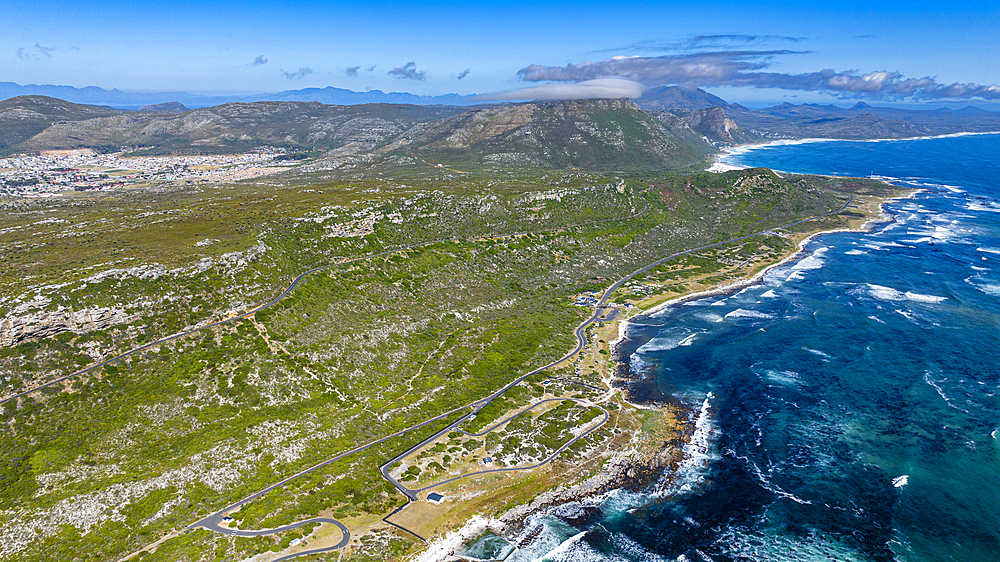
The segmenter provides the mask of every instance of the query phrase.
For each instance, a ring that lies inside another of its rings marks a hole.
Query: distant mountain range
[[[91,148],[102,151],[116,150],[123,146],[142,147],[156,153],[239,153],[261,146],[280,146],[295,151],[318,151],[350,146],[358,150],[368,150],[418,124],[436,121],[466,110],[460,107],[393,104],[330,105],[317,102],[275,102],[229,103],[207,108],[188,110],[179,103],[156,104],[137,111],[77,104],[46,96],[20,96],[0,102],[0,153],[56,149]]]
[[[578,100],[500,104],[469,108],[441,105],[376,104],[330,105],[317,102],[273,102],[231,103],[188,111],[178,103],[158,104],[136,111],[78,104],[44,96],[21,96],[0,102],[0,154],[61,149],[89,148],[104,152],[130,147],[139,154],[241,153],[263,146],[279,147],[316,158],[309,169],[340,173],[382,166],[410,166],[425,160],[442,163],[523,168],[609,170],[657,170],[682,168],[700,163],[719,146],[752,139],[718,107],[668,112],[644,112],[630,99]]]
[[[966,132],[1000,132],[1000,113],[970,107],[960,110],[911,110],[870,106],[861,102],[850,108],[812,104],[783,104],[758,111],[730,103],[700,89],[670,86],[651,89],[637,100],[597,100],[459,105],[471,96],[421,96],[373,91],[362,93],[334,88],[295,90],[206,107],[197,107],[215,98],[185,94],[130,94],[111,89],[36,86],[107,101],[110,97],[136,104],[136,109],[122,109],[94,103],[80,104],[44,95],[21,95],[0,101],[0,153],[87,147],[102,151],[119,150],[122,146],[141,147],[148,153],[236,153],[262,146],[282,147],[294,152],[352,157],[377,150],[381,153],[431,151],[438,161],[503,163],[551,168],[573,167],[614,170],[681,167],[693,164],[722,146],[786,138],[830,138],[853,139],[898,138]],[[8,91],[29,88],[0,82]],[[162,95],[177,97],[164,102]]]
[[[742,127],[771,136],[777,135],[796,138],[830,138],[853,139],[898,138],[966,132],[1000,132],[1000,113],[969,107],[958,110],[945,109],[923,110],[913,110],[871,106],[864,103],[858,103],[849,109],[831,105],[806,104],[796,105],[785,103],[774,107],[757,110],[752,110],[736,104],[730,104],[724,107],[725,112]]]
[[[335,87],[313,88],[247,95],[210,96],[180,92],[159,92],[147,93],[125,92],[117,89],[107,90],[94,86],[81,88],[52,85],[20,85],[10,82],[0,82],[0,100],[27,95],[37,95],[53,97],[79,104],[104,105],[122,109],[137,109],[169,102],[177,102],[189,108],[209,107],[235,102],[280,101],[314,101],[331,105],[352,105],[370,103],[391,103],[395,104],[468,106],[482,103],[473,96],[451,94],[436,96],[423,96],[398,92],[386,93],[379,90],[360,92]]]
[[[33,95],[48,96],[80,104],[111,106],[115,108],[136,110],[175,101],[187,108],[209,107],[235,102],[278,101],[314,101],[331,105],[352,105],[370,103],[470,106],[484,103],[479,95],[448,94],[435,96],[424,96],[401,92],[383,92],[379,90],[360,92],[336,87],[310,88],[277,92],[240,95],[204,95],[185,92],[126,92],[116,89],[108,90],[93,86],[81,88],[57,85],[21,85],[11,82],[0,82],[0,101],[18,96]],[[701,109],[709,107],[729,107],[729,102],[693,86],[661,86],[650,89],[634,101],[644,110]],[[913,111],[904,109],[876,108],[862,103],[852,109],[864,108],[881,109],[888,111]],[[957,111],[994,113],[999,112],[968,107]],[[808,106],[841,110],[845,109],[830,105],[804,104]],[[932,111],[953,111],[949,109],[936,109]]]

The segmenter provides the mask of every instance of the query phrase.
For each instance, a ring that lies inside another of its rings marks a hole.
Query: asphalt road
[[[467,405],[447,412],[389,435],[339,454],[294,474],[214,513],[188,526],[187,529],[203,528],[226,534],[236,534],[242,536],[253,536],[241,533],[272,534],[278,530],[270,530],[262,532],[252,531],[236,531],[219,526],[228,513],[274,490],[287,484],[295,479],[313,472],[343,458],[368,449],[376,445],[445,418],[457,412],[467,408]],[[301,522],[293,525],[300,526]]]
[[[608,288],[597,303],[598,313],[601,307],[605,306],[615,291],[623,284],[636,276],[675,258],[705,250],[745,240],[801,224],[841,213],[853,202],[853,195],[849,195],[848,201],[841,207],[835,211],[815,216],[783,225],[770,228],[740,237],[695,248],[675,253],[636,270],[622,278]]]
[[[852,197],[838,210],[744,236],[675,253],[634,271],[613,284],[603,293],[596,306],[593,314],[574,329],[578,344],[561,358],[517,378],[489,396],[337,455],[275,483],[188,526],[188,530],[200,528],[235,536],[262,536],[300,527],[311,522],[330,523],[340,528],[344,536],[340,543],[332,547],[285,556],[276,560],[288,560],[296,557],[343,548],[350,540],[349,530],[340,522],[331,518],[313,518],[277,528],[253,531],[225,528],[221,523],[226,514],[298,478],[344,458],[447,417],[464,409],[470,409],[469,413],[378,468],[383,476],[411,501],[415,501],[419,492],[453,481],[475,475],[532,469],[550,462],[572,444],[601,427],[609,419],[609,413],[604,408],[601,422],[562,446],[548,458],[538,464],[526,467],[492,469],[459,476],[416,490],[410,490],[388,475],[387,467],[417,450],[455,428],[493,400],[529,377],[563,363],[581,351],[587,344],[585,329],[592,324],[599,322],[612,295],[621,285],[636,276],[676,257],[748,239],[778,230],[840,213],[853,201]],[[279,295],[270,301],[242,314],[179,333],[145,345],[120,355],[32,389],[0,400],[0,404],[89,371],[156,345],[245,317],[274,305],[289,294],[305,276],[325,269],[391,254],[448,240],[443,239],[395,249],[364,257],[347,260],[311,269],[301,274]],[[644,210],[628,217],[606,220],[620,220],[637,217],[649,209],[647,201]]]
[[[418,493],[458,480],[483,474],[529,470],[542,466],[552,461],[561,453],[581,439],[589,435],[605,424],[609,418],[609,412],[600,406],[580,400],[570,399],[579,404],[599,408],[602,412],[602,416],[599,422],[595,425],[566,443],[547,458],[536,464],[519,467],[500,468],[477,471],[453,477],[412,491]],[[561,402],[567,399],[549,399],[538,403],[496,424],[491,428],[479,434],[471,434],[463,432],[471,436],[481,436],[494,430],[498,427],[544,403],[554,401]]]
[[[604,408],[580,400],[567,398],[567,399],[549,399],[541,401],[495,424],[481,433],[473,434],[457,428],[473,414],[471,413],[445,428],[414,447],[395,457],[379,467],[382,476],[395,487],[411,501],[418,501],[418,493],[440,485],[467,477],[488,473],[527,470],[541,466],[551,461],[566,448],[595,430],[608,420],[609,414]],[[492,469],[470,473],[452,478],[418,489],[411,489],[401,483],[389,473],[389,466],[420,449],[441,436],[451,431],[458,431],[468,436],[475,437],[481,437],[493,431],[504,424],[548,402],[560,402],[569,399],[577,403],[600,408],[603,413],[602,421],[594,427],[567,443],[547,459],[537,464],[525,467]]]
[[[580,324],[574,331],[577,338],[577,345],[569,352],[559,359],[536,369],[517,378],[489,396],[471,404],[477,412],[492,401],[529,377],[558,365],[573,357],[587,345],[586,330],[590,325],[600,321],[608,302],[616,290],[623,284],[636,276],[675,258],[682,256],[748,239],[807,222],[838,214],[848,207],[854,200],[851,194],[848,201],[837,210],[780,226],[764,229],[751,234],[675,253],[649,264],[630,273],[613,284],[604,292],[596,305],[593,315]],[[464,417],[385,463],[379,469],[384,478],[411,501],[416,501],[419,492],[428,489],[412,490],[403,485],[389,474],[388,467],[445,434],[456,429],[468,416]],[[518,469],[495,469],[474,474],[509,471]],[[474,475],[469,474],[441,482],[433,486]],[[566,448],[562,447],[556,455]],[[549,462],[550,458],[539,465]],[[608,415],[605,410],[605,422]],[[535,467],[526,467],[521,470]]]

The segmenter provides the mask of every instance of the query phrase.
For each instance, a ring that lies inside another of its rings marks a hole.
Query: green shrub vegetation
[[[781,179],[767,171],[751,170],[715,175],[681,174],[618,176],[570,172],[451,173],[421,168],[407,173],[347,177],[328,183],[314,178],[181,189],[136,190],[49,200],[1,200],[0,317],[112,308],[129,317],[92,331],[68,332],[0,348],[0,391],[6,397],[177,332],[246,311],[279,295],[299,273],[318,266],[285,299],[248,317],[156,345],[69,381],[3,404],[4,421],[0,434],[0,504],[6,541],[19,540],[4,560],[113,560],[319,461],[487,396],[523,373],[562,356],[576,342],[571,330],[591,311],[572,304],[574,295],[603,288],[622,275],[672,252],[732,238],[838,208],[846,199],[817,179]],[[379,474],[376,467],[457,419],[465,411],[308,474],[248,505],[234,514],[244,528],[285,524],[330,509],[339,517],[387,513],[405,501]],[[496,432],[439,450],[455,459],[499,447],[531,456],[555,450],[569,440],[569,431],[601,413],[568,401],[537,416],[522,416],[507,425],[502,446]],[[198,530],[168,540],[141,560],[228,560],[286,546],[292,535],[238,539]],[[726,261],[785,249],[780,237],[763,237],[685,257],[648,273],[649,280],[677,275],[677,266],[708,271]],[[478,433],[543,391],[544,374],[516,387],[486,407],[461,429]],[[410,468],[403,479],[425,478],[419,469]],[[55,512],[80,513],[67,524]],[[406,549],[404,543],[392,543],[392,557]],[[371,257],[406,245],[412,249]],[[838,188],[876,189],[862,184]]]

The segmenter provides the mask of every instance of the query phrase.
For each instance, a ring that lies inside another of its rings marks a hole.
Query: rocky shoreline
[[[699,411],[684,405],[683,410],[677,403],[663,406],[683,413],[681,431],[655,431],[636,434],[627,448],[615,453],[595,475],[574,485],[545,492],[526,505],[514,507],[498,518],[499,528],[493,530],[506,537],[516,546],[520,548],[530,543],[540,531],[537,524],[532,524],[528,521],[533,515],[546,514],[556,517],[570,525],[580,528],[588,526],[603,515],[600,505],[612,492],[621,491],[659,496],[669,495],[679,467],[686,458],[686,448],[696,429]],[[642,405],[642,409],[661,410],[660,406]]]

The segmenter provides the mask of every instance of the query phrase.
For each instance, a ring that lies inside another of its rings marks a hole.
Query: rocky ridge
[[[8,316],[0,321],[0,347],[8,347],[49,337],[65,332],[72,332],[78,335],[131,321],[132,317],[124,310],[113,308],[91,308],[75,311],[68,310],[42,311],[20,316]]]

